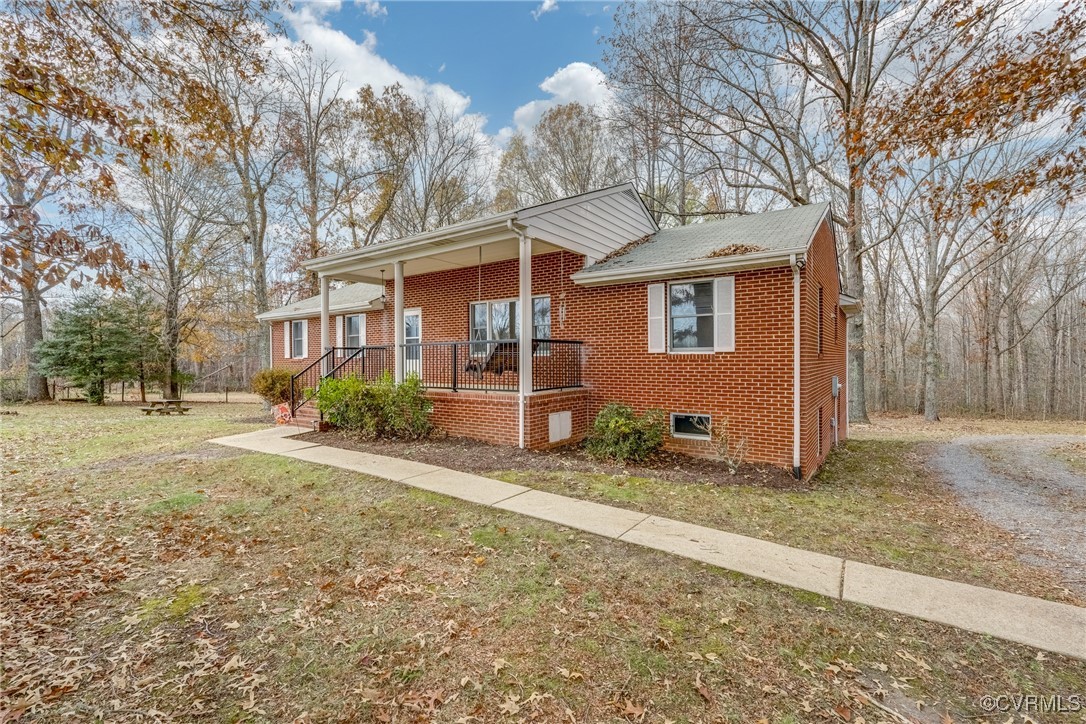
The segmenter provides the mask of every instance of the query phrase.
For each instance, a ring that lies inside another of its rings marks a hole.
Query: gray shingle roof
[[[382,295],[383,291],[382,287],[378,285],[359,283],[353,283],[339,288],[331,289],[329,295],[329,305],[331,309],[339,308],[347,310],[365,306]],[[321,303],[320,294],[268,311],[257,318],[300,318],[316,316],[320,313]]]
[[[634,242],[611,256],[583,270],[585,274],[606,271],[630,270],[708,258],[723,249],[736,246],[736,256],[757,251],[780,251],[805,248],[828,207],[828,203],[819,203],[782,210],[693,224],[682,227],[662,229],[641,242]]]

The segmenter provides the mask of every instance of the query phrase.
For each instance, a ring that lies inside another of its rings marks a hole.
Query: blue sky
[[[485,132],[501,139],[515,129],[529,128],[547,107],[564,102],[600,103],[607,97],[603,74],[596,68],[604,49],[599,40],[611,30],[614,2],[571,2],[548,0],[533,2],[381,2],[374,0],[308,2],[301,1],[286,17],[287,30],[294,39],[304,39],[319,53],[335,58],[353,88],[367,83],[380,86],[399,81],[412,95],[437,97],[461,112],[486,116]]]

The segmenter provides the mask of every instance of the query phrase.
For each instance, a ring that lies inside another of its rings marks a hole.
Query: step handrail
[[[303,400],[297,401],[296,388],[299,379],[306,375],[315,367],[320,366],[323,370],[324,363],[334,352],[334,350],[329,350],[319,358],[304,368],[296,374],[291,377],[290,394],[291,416],[295,415],[298,409],[312,398],[316,390],[319,386],[320,380],[326,376],[322,373],[316,384],[310,388],[311,394],[305,395],[306,388],[302,389]]]

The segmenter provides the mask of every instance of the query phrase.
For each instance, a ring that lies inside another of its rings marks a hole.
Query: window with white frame
[[[470,331],[470,339],[473,343],[472,354],[481,355],[489,352],[485,340],[511,340],[519,338],[519,316],[517,310],[518,302],[514,300],[496,300],[471,303],[469,315]],[[533,296],[533,324],[532,337],[540,339],[551,338],[551,309],[549,296]]]
[[[344,346],[350,348],[355,348],[363,346],[364,342],[364,319],[362,315],[349,315],[344,318]]]
[[[306,357],[306,320],[294,320],[291,324],[291,344],[290,349],[292,358],[302,358]]]
[[[647,339],[649,353],[706,353],[735,351],[735,279],[732,275],[708,280],[677,281],[668,283],[655,283],[647,285]]]
[[[669,284],[669,338],[671,349],[678,351],[712,350],[714,346],[714,322],[713,285],[712,281],[673,283]]]
[[[674,437],[704,439],[710,439],[711,421],[711,416],[707,415],[680,413],[671,413],[671,433]]]

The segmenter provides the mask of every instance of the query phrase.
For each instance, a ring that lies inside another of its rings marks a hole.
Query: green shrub
[[[430,419],[433,404],[424,396],[422,384],[415,375],[399,385],[395,384],[390,373],[385,373],[372,384],[353,376],[340,379],[329,378],[322,381],[315,397],[315,403],[327,422],[336,427],[370,438],[384,437],[421,438],[429,434],[433,428]]]
[[[586,442],[586,447],[590,454],[597,458],[614,460],[620,462],[645,460],[662,445],[665,428],[664,412],[657,410],[649,410],[639,417],[629,406],[617,403],[610,403],[603,408],[594,420]]]
[[[270,404],[275,405],[289,401],[292,377],[292,373],[288,370],[280,369],[263,369],[255,374],[252,379],[252,391]]]
[[[378,383],[391,384],[391,391],[385,399],[385,410],[386,420],[390,433],[398,437],[413,439],[418,439],[428,436],[432,430],[432,424],[430,420],[433,404],[425,395],[423,386],[418,376],[413,374],[408,376],[404,382],[398,385],[393,385],[391,376],[386,373]]]

